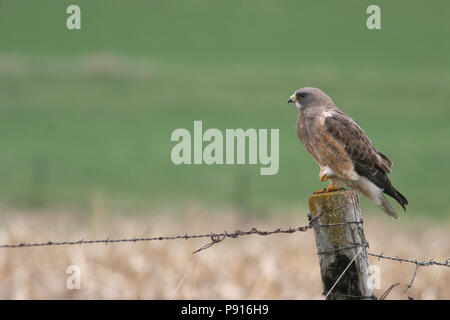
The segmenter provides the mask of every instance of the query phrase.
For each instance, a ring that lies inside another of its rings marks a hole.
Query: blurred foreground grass
[[[209,239],[202,239],[71,246],[1,249],[0,260],[0,299],[323,299],[317,253],[312,230],[308,232],[264,237],[252,236],[227,240],[195,255],[191,253],[206,244]],[[107,207],[97,202],[88,219],[82,219],[83,214],[68,210],[48,211],[23,211],[15,209],[2,208],[0,218],[0,243],[18,243],[23,242],[136,237],[230,231],[236,228],[247,230],[254,226],[264,231],[307,224],[305,215],[297,212],[272,212],[269,219],[249,219],[230,211],[212,211],[199,207],[188,207],[180,218],[180,213],[144,211],[130,219],[126,215],[114,213]],[[369,252],[412,259],[445,261],[450,255],[448,226],[416,224],[405,226],[379,217],[365,218],[365,233],[370,246]],[[396,262],[369,257],[370,263],[379,268],[379,288],[374,291],[379,298],[393,283],[400,283],[389,294],[388,299],[450,299],[450,289],[448,285],[450,278],[449,268],[436,266],[419,268],[411,290],[405,293],[406,285],[410,283],[415,268],[414,264]],[[66,282],[69,275],[65,272],[70,265],[79,266],[81,275],[81,290],[67,290]]]

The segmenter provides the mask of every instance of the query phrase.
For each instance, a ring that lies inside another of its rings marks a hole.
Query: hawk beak
[[[296,101],[295,95],[293,95],[290,97],[289,98],[287,103],[291,103]]]

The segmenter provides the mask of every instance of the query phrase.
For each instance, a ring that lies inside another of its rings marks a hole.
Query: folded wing
[[[345,150],[352,160],[355,170],[360,176],[364,176],[380,188],[382,188],[384,193],[392,197],[406,210],[407,200],[403,195],[394,188],[387,175],[391,172],[391,168],[393,164],[386,155],[376,150],[372,143],[365,133],[355,121],[341,111],[333,111],[324,119],[325,130],[337,141],[343,146]]]

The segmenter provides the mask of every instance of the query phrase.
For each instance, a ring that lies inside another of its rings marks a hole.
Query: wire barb
[[[323,214],[322,214],[308,220],[310,220],[308,225],[302,226],[295,228],[290,227],[286,229],[277,228],[277,229],[270,231],[261,231],[254,227],[247,231],[236,230],[231,234],[225,231],[221,234],[217,234],[211,233],[211,242],[201,247],[193,252],[194,254],[209,248],[214,245],[221,242],[227,238],[232,238],[234,239],[240,236],[245,236],[254,234],[264,236],[275,234],[289,234],[297,232],[305,232],[315,226],[318,220]]]

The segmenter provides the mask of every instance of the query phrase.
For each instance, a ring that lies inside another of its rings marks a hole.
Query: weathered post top
[[[363,227],[363,222],[359,202],[358,192],[343,190],[324,193],[314,194],[309,197],[309,205],[311,214],[313,218],[323,213],[314,227],[315,238],[319,257],[324,294],[327,299],[375,299],[370,275],[367,251],[368,244],[365,238]]]

